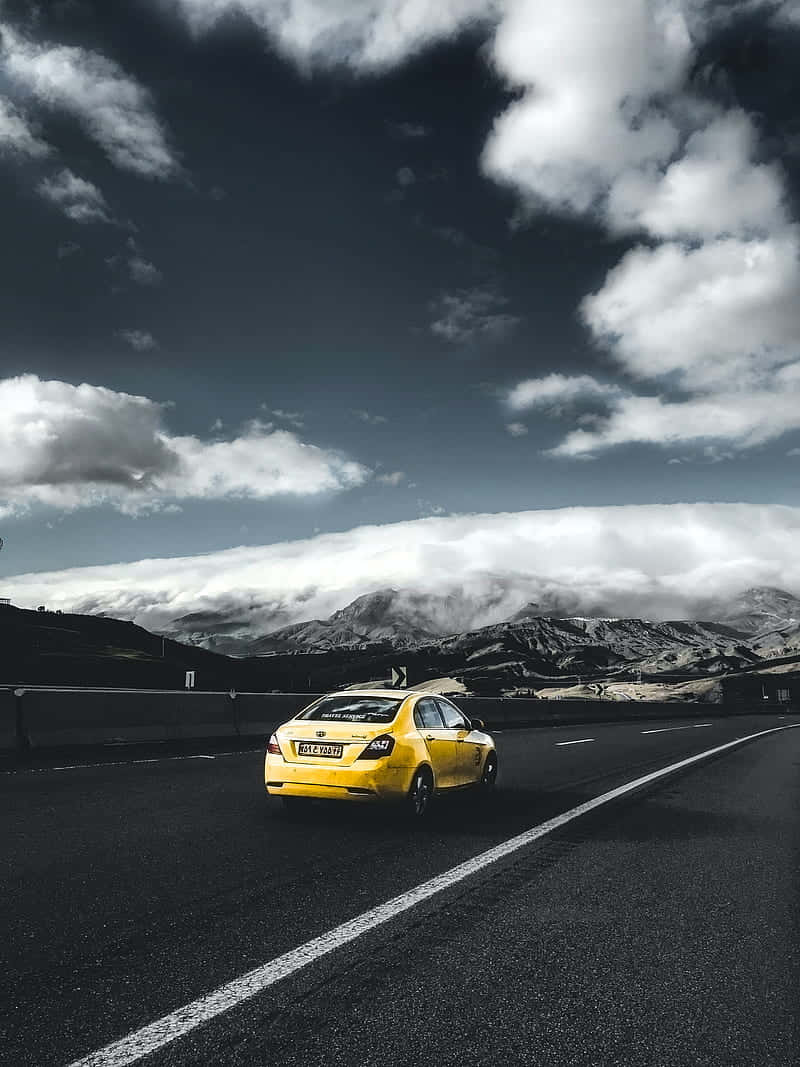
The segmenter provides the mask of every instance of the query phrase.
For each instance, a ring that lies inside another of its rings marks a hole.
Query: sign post
[[[408,684],[407,666],[391,666],[391,685],[395,688],[407,688]]]

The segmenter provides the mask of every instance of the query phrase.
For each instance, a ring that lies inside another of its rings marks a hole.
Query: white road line
[[[141,759],[122,761],[96,763],[73,765],[61,765],[49,767],[22,768],[1,773],[7,774],[34,773],[46,773],[54,771],[60,771],[137,765],[142,764],[149,764],[172,761],[191,760],[215,760],[217,755],[189,755]]]
[[[556,747],[561,747],[569,745],[586,743],[595,741],[595,738],[587,738],[583,739],[580,739],[564,741],[556,743]]]
[[[103,1048],[71,1063],[68,1067],[126,1067],[185,1035],[322,957],[467,878],[491,864],[526,846],[595,809],[650,783],[691,765],[759,737],[797,727],[793,724],[773,728],[740,738],[687,758],[629,782],[567,811],[496,846],[375,908],[369,910],[306,943],[220,987],[210,993]]]
[[[644,735],[647,734],[656,734],[664,732],[669,732],[696,728],[711,727],[713,723],[703,723],[701,724],[693,724],[675,727],[644,730],[640,732]]]

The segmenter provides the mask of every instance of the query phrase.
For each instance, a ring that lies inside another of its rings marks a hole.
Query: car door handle
[[[433,735],[427,734],[429,735],[425,735],[425,739],[428,740],[433,740],[435,739]]]

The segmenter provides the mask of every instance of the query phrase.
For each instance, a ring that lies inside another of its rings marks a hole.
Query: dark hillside
[[[411,663],[417,678],[436,676],[443,661],[462,662],[462,655],[444,656],[435,648],[425,652],[395,652],[389,643],[371,645],[364,649],[298,652],[246,659],[229,657],[153,634],[133,623],[100,616],[34,611],[4,605],[0,610],[0,685],[51,685],[128,688],[183,689],[187,669],[196,671],[196,689],[301,692],[330,688],[368,678],[389,678],[391,664]]]

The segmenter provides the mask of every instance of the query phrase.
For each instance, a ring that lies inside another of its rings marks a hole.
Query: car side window
[[[461,712],[452,705],[438,698],[436,702],[443,717],[446,728],[453,729],[469,729],[469,725]]]
[[[431,698],[426,698],[419,701],[416,705],[414,711],[414,717],[415,723],[419,728],[438,729],[443,729],[443,721],[436,703]]]

